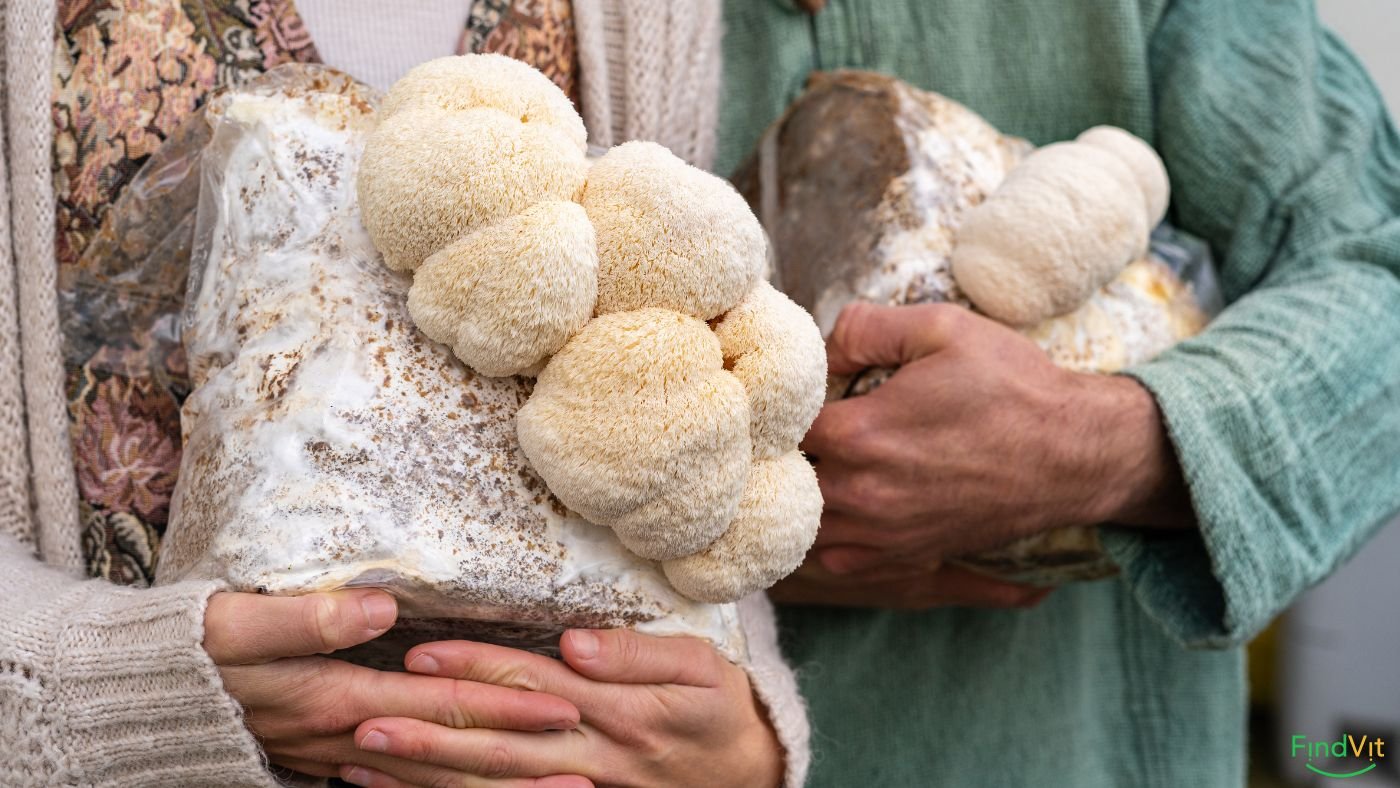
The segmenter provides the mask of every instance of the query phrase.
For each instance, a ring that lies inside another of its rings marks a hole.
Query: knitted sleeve
[[[649,0],[574,0],[580,79],[580,108],[593,146],[610,147],[636,138],[658,142],[691,164],[707,169],[714,163],[718,119],[720,79],[721,0],[690,0],[680,3]]]
[[[1204,334],[1129,372],[1156,395],[1184,471],[1200,526],[1199,533],[1106,532],[1106,538],[1139,602],[1180,641],[1196,646],[1227,646],[1244,642],[1308,587],[1329,574],[1400,508],[1400,141],[1376,90],[1353,55],[1319,24],[1310,0],[1176,0],[1167,6],[1150,41],[1156,111],[1156,142],[1173,180],[1173,223],[1209,240],[1222,266],[1222,285],[1231,304]]]
[[[805,783],[811,757],[809,741],[810,730],[806,706],[800,693],[794,672],[784,659],[780,651],[775,610],[764,592],[759,592],[739,601],[739,610],[750,653],[750,662],[747,668],[753,690],[766,709],[770,721],[785,752],[785,788],[800,788]]]
[[[239,706],[225,693],[214,665],[201,647],[205,602],[217,588],[213,583],[182,583],[150,590],[121,588],[100,580],[78,580],[41,564],[15,541],[0,536],[0,785],[22,788],[58,785],[111,786],[276,786],[263,765],[257,743],[243,725]]]

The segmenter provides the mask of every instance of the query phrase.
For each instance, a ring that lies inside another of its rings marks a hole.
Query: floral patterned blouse
[[[59,0],[53,79],[53,174],[56,200],[56,248],[70,418],[87,572],[119,583],[145,585],[151,581],[181,458],[180,406],[189,386],[177,325],[187,272],[168,260],[186,260],[192,226],[193,195],[188,188],[165,192],[156,187],[178,181],[185,172],[137,172],[167,140],[203,131],[197,123],[182,125],[218,87],[239,83],[285,62],[319,62],[319,56],[291,0]],[[463,0],[464,27],[459,52],[502,52],[539,68],[577,101],[577,60],[570,0]]]

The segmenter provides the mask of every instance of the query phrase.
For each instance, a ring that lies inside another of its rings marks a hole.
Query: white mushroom
[[[715,325],[726,367],[745,385],[750,409],[750,432],[756,460],[777,457],[795,449],[815,418],[823,403],[826,384],[826,353],[821,334],[811,315],[765,281],[761,282]]]
[[[1163,162],[1151,146],[1136,136],[1120,128],[1109,126],[1096,126],[1077,136],[1076,142],[1097,146],[1115,155],[1132,170],[1136,181],[1147,202],[1147,212],[1149,229],[1156,226],[1164,217],[1169,202],[1170,190],[1169,182]]]
[[[575,199],[583,184],[587,168],[585,157],[560,131],[546,124],[526,124],[495,108],[447,112],[435,109],[406,109],[382,121],[366,142],[356,185],[363,223],[388,266],[396,270],[414,270],[430,255],[487,222],[518,213],[540,201]]]
[[[733,307],[755,284],[765,263],[766,241],[763,230],[741,196],[724,180],[690,166],[659,145],[648,142],[629,142],[611,149],[593,164],[581,201],[598,233],[600,272],[597,310],[599,314],[661,306],[708,321]]]
[[[647,309],[596,317],[554,356],[541,373],[530,398],[517,415],[517,434],[526,457],[559,500],[591,521],[612,527],[626,548],[644,557],[659,560],[692,554],[716,540],[734,518],[751,463],[748,405],[742,383],[723,369],[719,341],[704,322],[669,310]]]
[[[1144,153],[1145,144],[1119,130],[1093,129],[1087,141],[1058,143],[1037,150],[1022,161],[987,199],[967,212],[958,230],[951,262],[955,280],[974,305],[993,318],[1014,326],[1028,326],[1074,310],[1146,250],[1149,233],[1165,203],[1166,177],[1159,160]]]
[[[529,373],[587,324],[592,314],[596,292],[597,261],[594,231],[581,207],[572,202],[545,201],[467,235],[430,256],[416,272],[407,303],[415,323],[429,338],[450,345],[459,359],[483,375],[495,377]]]
[[[795,448],[822,404],[825,376],[824,343],[810,316],[758,277],[766,262],[766,237],[744,201],[726,181],[687,165],[658,144],[635,142],[614,148],[587,169],[583,124],[563,93],[539,73],[507,57],[471,56],[435,60],[414,69],[389,92],[361,159],[357,188],[364,225],[390,268],[415,272],[407,306],[418,327],[484,376],[540,374],[532,394],[516,415],[517,437],[527,459],[558,500],[591,521],[612,528],[624,546],[643,558],[676,562],[665,568],[701,598],[729,597],[770,584],[796,566],[812,540],[822,505],[814,474]]]
[[[716,603],[730,602],[770,586],[796,569],[814,542],[819,525],[823,502],[813,468],[799,452],[793,451],[779,457],[755,462],[745,489],[738,515],[720,538],[699,553],[664,562],[663,569],[671,584],[683,594],[698,601]]]
[[[570,100],[559,87],[541,72],[518,60],[500,54],[482,54],[443,57],[427,61],[413,68],[393,85],[381,103],[378,114],[383,120],[409,109],[438,109],[451,112],[481,108],[499,109],[521,123],[547,124],[556,128],[582,153],[586,148],[586,132],[583,122]]]

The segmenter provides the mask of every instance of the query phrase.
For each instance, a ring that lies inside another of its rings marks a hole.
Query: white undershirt
[[[471,0],[297,0],[296,6],[323,61],[383,91],[413,66],[430,59],[455,54],[469,14]]]

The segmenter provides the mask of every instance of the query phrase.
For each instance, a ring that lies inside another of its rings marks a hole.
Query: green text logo
[[[1385,756],[1384,747],[1386,743],[1383,739],[1344,733],[1337,741],[1309,741],[1304,734],[1294,734],[1291,739],[1291,758],[1307,758],[1306,768],[1322,776],[1340,779],[1355,777],[1366,773],[1376,768]],[[1353,763],[1368,762],[1364,767],[1346,772],[1339,764],[1333,762],[1351,759]]]

